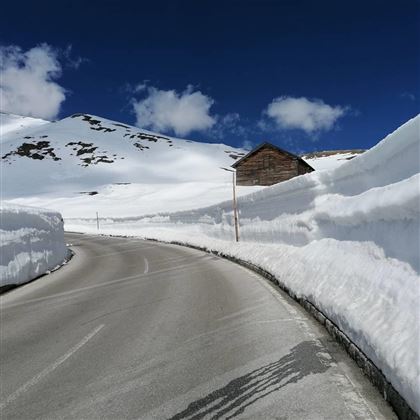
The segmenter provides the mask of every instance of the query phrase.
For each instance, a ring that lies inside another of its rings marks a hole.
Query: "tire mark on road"
[[[8,405],[13,402],[26,392],[32,387],[42,380],[56,369],[61,365],[75,353],[79,350],[99,332],[105,325],[101,324],[90,333],[86,336],[66,353],[49,366],[36,375],[31,379],[20,387],[6,398],[0,405],[0,410],[2,410]]]

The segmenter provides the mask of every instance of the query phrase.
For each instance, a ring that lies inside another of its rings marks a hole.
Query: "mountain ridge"
[[[172,210],[181,210],[213,204],[231,198],[231,176],[220,168],[230,166],[248,151],[223,144],[196,142],[163,135],[90,114],[78,113],[54,122],[38,121],[18,119],[15,129],[1,136],[2,188],[2,198],[19,204],[50,208],[60,211],[68,217],[99,211],[108,215],[130,216]],[[327,162],[334,166],[343,163],[338,156],[318,158],[308,162],[317,170]],[[238,187],[237,192],[239,196],[264,188],[263,187]]]

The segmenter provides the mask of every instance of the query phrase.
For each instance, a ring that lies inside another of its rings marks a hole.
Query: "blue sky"
[[[383,1],[271,1],[267,0],[185,1],[60,1],[6,2],[2,4],[0,38],[3,77],[0,84],[3,94],[0,106],[5,111],[49,118],[59,118],[78,112],[85,112],[200,141],[222,142],[236,146],[255,145],[266,140],[296,152],[331,149],[369,148],[419,111],[419,2],[415,0]]]

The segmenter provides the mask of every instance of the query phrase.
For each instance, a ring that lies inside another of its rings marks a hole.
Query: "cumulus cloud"
[[[58,60],[56,51],[48,44],[43,44],[24,52],[20,47],[14,46],[0,47],[0,111],[7,112],[28,116],[52,119],[58,114],[61,105],[65,98],[66,90],[55,82],[61,75],[62,68]]]
[[[210,114],[210,109],[214,102],[212,98],[199,91],[194,91],[193,87],[189,86],[182,92],[178,92],[174,90],[161,90],[144,83],[136,86],[135,93],[142,93],[147,96],[142,99],[132,101],[133,108],[136,116],[136,123],[139,127],[148,128],[159,132],[172,131],[177,135],[182,136],[186,135],[194,131],[204,131],[213,127],[216,122],[216,118]]]
[[[278,128],[285,129],[299,129],[304,131],[309,134],[321,131],[327,131],[333,128],[337,120],[347,112],[348,108],[339,106],[331,106],[318,99],[310,99],[303,97],[297,97],[283,96],[274,99],[264,111],[264,115],[276,123]],[[266,128],[267,124],[264,120],[259,123],[260,128]]]

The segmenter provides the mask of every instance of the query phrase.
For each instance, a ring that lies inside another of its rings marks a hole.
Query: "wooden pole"
[[[99,230],[99,219],[98,212],[96,212],[97,226],[97,230]]]
[[[234,216],[235,232],[235,236],[236,242],[239,242],[239,235],[238,216],[237,208],[236,193],[236,185],[235,172],[232,172],[233,176],[233,210]]]

